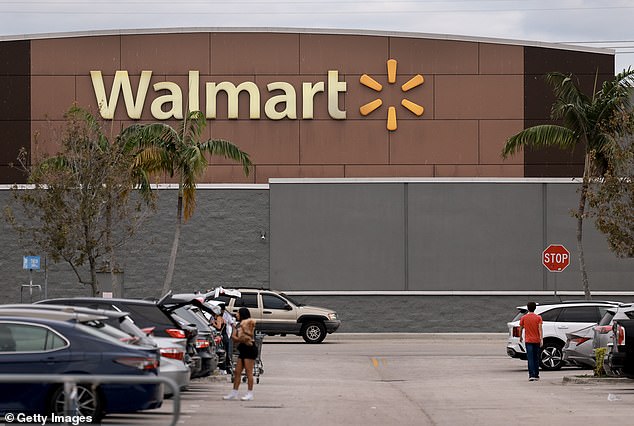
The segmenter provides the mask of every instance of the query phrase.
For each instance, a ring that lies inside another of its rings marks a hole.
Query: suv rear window
[[[174,323],[164,314],[159,307],[155,305],[133,304],[122,303],[120,309],[127,312],[130,312],[131,316],[140,328],[155,326],[158,328],[162,326],[167,328],[174,327]]]
[[[615,312],[611,311],[608,310],[603,316],[600,321],[598,325],[602,326],[609,325],[615,315]]]
[[[599,320],[598,309],[594,306],[580,306],[576,307],[568,307],[564,308],[558,319],[559,322],[582,322],[597,323]]]

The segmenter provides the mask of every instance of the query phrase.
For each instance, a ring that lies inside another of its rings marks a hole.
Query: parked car
[[[629,303],[625,303],[607,310],[597,326],[594,327],[593,346],[595,350],[599,348],[607,348],[607,352],[603,359],[603,368],[606,374],[613,376],[617,376],[621,374],[620,369],[612,369],[609,364],[609,355],[612,349],[613,343],[613,324],[615,320],[630,319],[634,319],[634,304]]]
[[[143,346],[158,347],[161,357],[159,371],[159,376],[168,378],[175,382],[181,390],[188,386],[190,379],[190,369],[184,362],[184,355],[185,349],[180,345],[174,344],[170,338],[151,337],[142,331],[129,316],[127,312],[97,309],[74,306],[43,304],[13,304],[9,305],[0,305],[0,315],[16,315],[23,311],[21,316],[28,315],[42,317],[42,312],[61,312],[69,315],[68,318],[95,328],[127,343]],[[173,391],[170,386],[164,386],[164,397],[172,396]],[[82,318],[77,314],[86,315]]]
[[[609,369],[613,371],[618,371],[623,376],[634,379],[634,319],[620,319],[613,322],[613,340],[611,350],[608,355],[608,361]]]
[[[563,354],[563,348],[567,339],[565,333],[572,333],[589,326],[596,325],[607,310],[619,304],[618,302],[604,301],[566,301],[562,302],[538,304],[535,313],[541,316],[543,321],[543,334],[544,344],[540,353],[540,367],[545,370],[558,370],[564,365]],[[506,347],[508,356],[515,358],[526,359],[525,345],[519,341],[520,333],[519,319],[528,312],[526,306],[520,306],[516,315],[507,325],[509,333]]]
[[[130,316],[140,328],[156,337],[170,338],[173,344],[181,345],[185,349],[184,362],[190,367],[191,377],[199,376],[202,366],[201,359],[198,355],[195,348],[196,328],[185,325],[185,321],[179,323],[172,315],[161,308],[160,300],[156,302],[134,299],[112,299],[84,297],[76,298],[63,298],[42,300],[35,303],[80,306],[96,309],[116,310],[128,312]]]
[[[578,366],[584,368],[594,368],[596,363],[595,353],[595,349],[593,345],[594,331],[596,325],[592,325],[570,333],[566,333],[567,340],[563,348],[563,361],[568,364]]]
[[[81,323],[39,318],[28,318],[16,316],[0,316],[0,374],[106,374],[138,376],[157,376],[159,357],[156,349],[143,349],[133,347]],[[80,415],[89,416],[96,422],[106,413],[122,413],[157,408],[161,406],[163,399],[162,384],[102,384],[95,386],[88,383],[81,383],[77,385]],[[39,383],[0,383],[0,413],[63,414],[64,396],[63,385],[43,382]]]
[[[340,327],[341,323],[335,311],[325,308],[304,305],[294,301],[283,293],[273,290],[249,288],[237,288],[241,295],[237,298],[226,295],[219,295],[215,300],[224,302],[228,311],[235,314],[242,306],[248,308],[252,318],[256,319],[256,331],[270,335],[279,335],[284,336],[288,334],[302,336],[306,343],[319,343],[323,341],[327,334],[333,333]]]

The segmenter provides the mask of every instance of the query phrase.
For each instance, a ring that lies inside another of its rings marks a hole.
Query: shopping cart
[[[256,346],[258,350],[258,354],[255,360],[254,365],[253,374],[255,381],[259,384],[260,379],[260,375],[264,373],[262,358],[262,345],[264,338],[265,334],[256,332],[254,341]],[[232,382],[234,379],[235,370],[234,369],[237,363],[239,352],[235,346],[232,356]],[[246,371],[243,370],[241,379],[243,383],[247,381]]]

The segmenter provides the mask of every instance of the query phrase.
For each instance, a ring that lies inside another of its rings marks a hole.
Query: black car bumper
[[[341,325],[341,320],[328,320],[324,322],[328,334],[335,332]]]

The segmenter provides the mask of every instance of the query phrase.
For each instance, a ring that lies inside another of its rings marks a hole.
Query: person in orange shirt
[[[524,339],[526,350],[528,363],[529,381],[535,381],[539,380],[539,364],[540,350],[543,345],[542,317],[534,313],[536,306],[536,302],[529,302],[527,305],[528,313],[523,316],[520,320],[520,344]]]

